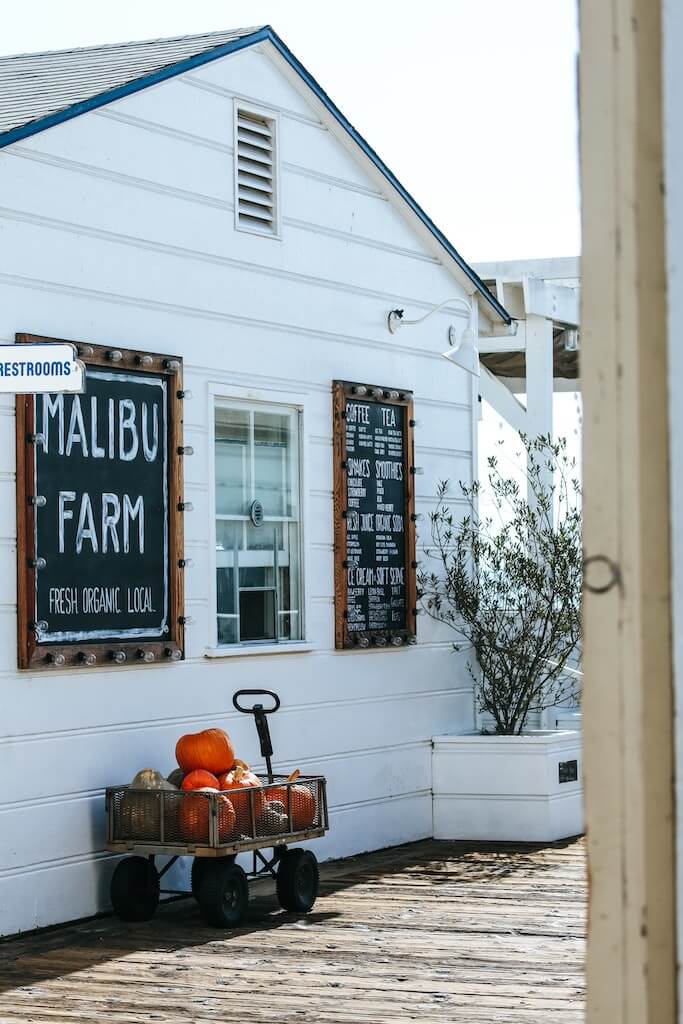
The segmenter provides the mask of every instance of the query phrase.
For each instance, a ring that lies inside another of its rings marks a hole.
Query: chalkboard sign
[[[410,392],[335,380],[333,387],[334,441],[335,583],[336,648],[400,645],[414,641],[416,634],[415,530],[412,396]]]
[[[86,367],[84,393],[22,396],[17,397],[17,454],[19,593],[19,659],[21,667],[60,667],[71,663],[84,665],[177,660],[182,654],[182,466],[181,413],[182,394],[181,363],[177,358],[81,345],[78,352]],[[36,340],[22,334],[17,340]]]

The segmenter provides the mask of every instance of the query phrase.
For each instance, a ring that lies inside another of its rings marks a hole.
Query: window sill
[[[241,645],[229,646],[229,645],[207,648],[203,655],[208,658],[218,658],[265,655],[281,654],[289,654],[309,652],[315,649],[315,644],[302,641],[293,641],[291,642],[255,644],[253,646]]]

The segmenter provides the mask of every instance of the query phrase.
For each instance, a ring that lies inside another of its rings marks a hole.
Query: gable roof
[[[333,118],[360,148],[468,278],[496,315],[506,323],[512,322],[509,314],[381,159],[351,124],[269,25],[258,27],[141,42],[105,45],[34,54],[0,57],[0,149],[68,120],[257,43],[269,42],[315,94]]]

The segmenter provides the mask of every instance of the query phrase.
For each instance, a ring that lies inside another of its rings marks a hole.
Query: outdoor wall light
[[[449,340],[451,347],[441,354],[446,359],[475,376],[480,376],[480,366],[475,333],[469,326],[463,331],[458,339],[454,328],[452,325],[449,329]]]
[[[448,332],[449,348],[441,354],[451,362],[475,376],[479,376],[480,370],[476,336],[472,326],[473,314],[473,304],[461,297],[456,297],[445,301],[434,307],[421,317],[414,320],[405,320],[404,315],[404,310],[399,308],[389,311],[387,318],[387,325],[390,332],[394,335],[400,327],[416,325],[423,322],[446,306],[459,305],[469,322],[458,338],[458,333],[454,325],[450,326]]]
[[[472,314],[472,308],[471,303],[459,296],[454,298],[446,300],[434,307],[421,317],[414,320],[408,320],[404,319],[404,309],[394,309],[389,312],[387,318],[387,324],[389,331],[393,334],[397,332],[400,327],[420,324],[445,307],[457,304],[462,308],[464,314],[469,318]]]

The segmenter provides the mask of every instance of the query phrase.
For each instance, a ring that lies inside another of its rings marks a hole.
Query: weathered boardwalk
[[[304,1022],[308,1024],[402,1024],[406,1021],[575,1024],[583,1020],[583,966],[586,887],[583,843],[575,842],[542,848],[464,844],[428,841],[324,866],[321,896],[312,914],[303,919],[281,912],[265,886],[253,897],[246,925],[226,934],[203,927],[193,900],[179,901],[162,908],[152,922],[133,926],[105,918],[0,944],[0,1022],[103,1024],[177,1024]]]

